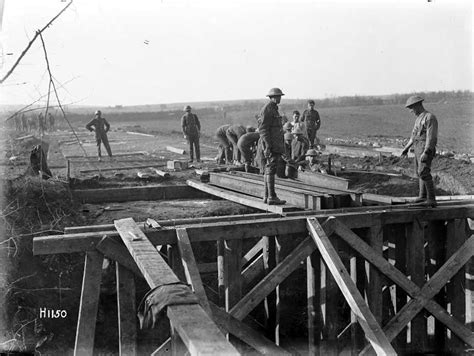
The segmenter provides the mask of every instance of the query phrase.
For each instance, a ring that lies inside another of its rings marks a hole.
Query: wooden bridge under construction
[[[250,354],[278,355],[301,354],[317,355],[364,354],[386,355],[428,353],[459,354],[474,350],[472,285],[474,242],[471,223],[474,218],[474,197],[440,197],[435,209],[413,208],[407,199],[352,192],[341,178],[316,175],[295,180],[277,180],[276,193],[289,202],[286,206],[267,206],[258,197],[262,189],[261,177],[242,173],[209,173],[209,183],[189,180],[187,186],[163,186],[123,189],[113,193],[97,190],[74,192],[81,201],[105,200],[174,199],[200,197],[208,194],[262,210],[262,213],[190,219],[135,221],[131,218],[120,219],[105,225],[67,227],[63,234],[34,238],[34,254],[86,253],[75,343],[75,355],[93,355],[94,342],[104,257],[116,262],[119,350],[121,355],[140,354],[135,283],[138,278],[144,278],[164,312],[153,316],[167,319],[165,337],[152,347],[152,355],[227,355]],[[284,347],[280,326],[287,322],[281,314],[280,285],[298,270],[305,272],[307,313],[301,316],[307,326],[307,339],[303,348]],[[204,263],[196,261],[192,246],[206,242],[216,260]],[[216,289],[203,282],[215,277]],[[261,319],[254,316],[257,309],[261,310]]]

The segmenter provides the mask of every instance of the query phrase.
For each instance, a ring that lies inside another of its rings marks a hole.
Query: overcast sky
[[[75,0],[71,7],[43,33],[53,74],[59,85],[66,83],[60,93],[62,102],[86,105],[130,105],[217,100],[263,98],[271,87],[280,87],[291,98],[317,98],[346,95],[378,95],[419,91],[472,89],[473,8],[471,0],[400,0],[354,1],[284,0],[235,0],[231,1],[197,0]],[[68,3],[60,0],[5,0],[1,34],[1,77],[9,69],[33,36],[36,29],[41,28]],[[46,93],[49,81],[41,43],[38,39],[11,76],[0,88],[0,104],[29,104]]]

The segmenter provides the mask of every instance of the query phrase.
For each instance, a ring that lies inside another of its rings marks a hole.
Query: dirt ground
[[[106,158],[100,162],[95,159],[96,149],[93,134],[78,129],[83,146],[74,143],[70,131],[56,131],[42,138],[49,143],[48,163],[55,177],[46,183],[39,182],[37,194],[32,198],[24,197],[28,204],[20,202],[22,187],[14,184],[26,186],[20,176],[25,172],[31,147],[41,141],[30,139],[17,141],[18,133],[3,132],[2,136],[6,154],[1,162],[1,173],[4,184],[3,216],[7,219],[5,238],[2,242],[5,266],[8,271],[4,285],[3,317],[10,322],[2,328],[2,338],[9,341],[9,347],[25,350],[67,354],[71,352],[74,341],[74,328],[70,326],[76,324],[83,264],[83,255],[31,256],[32,236],[60,233],[67,226],[72,226],[111,223],[114,219],[130,217],[140,221],[148,218],[165,219],[253,213],[257,211],[227,201],[217,200],[187,200],[98,204],[78,204],[56,187],[67,187],[67,162],[64,155],[82,155],[84,149],[91,158],[70,158],[72,182],[76,188],[135,186],[151,184],[181,184],[190,178],[198,178],[193,168],[215,168],[216,140],[209,135],[203,135],[201,142],[201,156],[204,162],[182,171],[169,171],[170,177],[165,178],[154,175],[146,168],[122,170],[102,170],[113,166],[142,165],[154,165],[165,171],[167,160],[187,160],[188,156],[166,151],[166,145],[188,150],[186,142],[179,133],[153,133],[154,137],[132,134],[127,132],[150,132],[147,127],[136,126],[115,128],[109,135],[113,154],[147,151],[143,156],[117,156],[113,162]],[[350,189],[379,194],[397,196],[417,196],[418,184],[413,174],[412,159],[401,160],[397,157],[372,157],[352,158],[332,155],[331,159],[338,175],[350,179]],[[438,195],[474,194],[473,163],[440,156],[434,159],[433,167]],[[115,320],[113,267],[106,265],[104,271],[103,296],[100,304],[96,339],[98,351],[117,353],[117,333]],[[53,307],[58,305],[68,309],[68,320],[42,321],[37,318],[37,310],[41,307]],[[281,311],[294,320],[294,334],[304,332],[305,326],[299,311],[295,315],[294,310]],[[291,292],[293,285],[282,286],[282,297],[290,301],[297,298],[298,291]],[[208,254],[209,246],[197,247],[196,253],[202,261],[214,257]],[[143,179],[137,176],[137,171],[146,171],[151,177]],[[139,285],[137,296],[146,292],[146,285]],[[61,204],[53,209],[49,208],[56,200],[62,200]],[[373,173],[350,172],[367,170]],[[49,207],[43,211],[39,207],[45,205]],[[329,156],[323,153],[323,159],[327,160]],[[80,170],[90,170],[86,174]]]

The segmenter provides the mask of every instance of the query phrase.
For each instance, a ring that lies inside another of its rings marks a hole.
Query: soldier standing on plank
[[[416,118],[410,139],[402,152],[402,156],[407,155],[408,151],[412,145],[414,146],[415,160],[415,172],[419,179],[419,195],[415,202],[422,206],[433,207],[437,205],[436,201],[434,184],[431,172],[431,164],[436,152],[436,148],[438,133],[438,122],[436,116],[425,110],[422,103],[424,99],[416,95],[408,98],[405,106],[414,114]]]
[[[101,143],[103,143],[109,156],[112,160],[112,152],[108,140],[107,133],[110,129],[110,125],[107,121],[102,115],[100,110],[95,111],[95,117],[86,125],[86,129],[90,131],[95,131],[95,136],[97,145],[98,155],[98,161],[101,161]]]
[[[193,162],[194,157],[193,152],[193,147],[195,152],[197,162],[201,162],[200,157],[200,147],[199,142],[201,126],[198,118],[196,114],[191,113],[191,106],[187,105],[184,109],[185,113],[181,119],[181,124],[184,138],[188,140],[189,145],[190,163]]]
[[[259,132],[265,160],[264,186],[265,188],[263,201],[271,205],[281,205],[287,202],[278,198],[275,191],[275,176],[277,168],[277,164],[281,157],[285,152],[284,137],[282,123],[278,108],[281,98],[284,95],[280,88],[272,88],[267,95],[270,100],[261,110],[259,126]]]
[[[319,113],[314,108],[315,103],[314,100],[308,100],[308,108],[304,110],[300,121],[305,122],[310,145],[310,148],[314,148],[315,142],[318,146],[320,142],[317,136],[317,132],[320,128],[321,122]]]

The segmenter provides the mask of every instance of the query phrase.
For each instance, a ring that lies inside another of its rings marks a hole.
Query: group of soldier
[[[21,115],[15,115],[14,119],[15,129],[16,131],[35,132],[37,129],[41,135],[42,134],[47,131],[52,131],[56,129],[55,124],[55,119],[53,113],[48,113],[47,119],[41,111],[38,115],[31,115],[27,117],[23,112]]]

